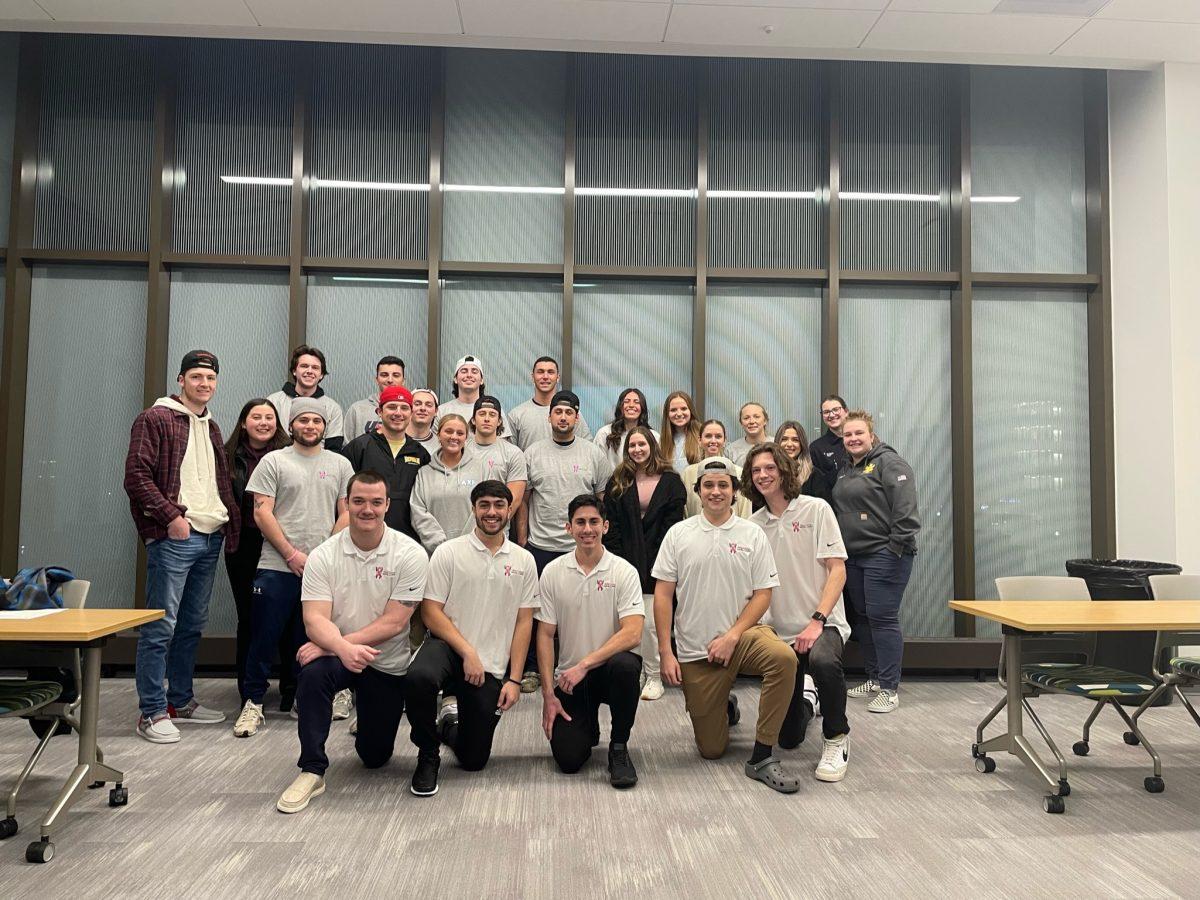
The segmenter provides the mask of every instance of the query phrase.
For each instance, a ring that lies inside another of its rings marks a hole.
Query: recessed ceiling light
[[[994,13],[1014,14],[1056,15],[1071,17],[1089,17],[1100,11],[1110,0],[1002,0],[994,9]]]

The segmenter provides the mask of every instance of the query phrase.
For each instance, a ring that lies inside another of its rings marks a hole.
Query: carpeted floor
[[[274,809],[277,796],[295,775],[295,722],[275,712],[255,739],[236,740],[227,725],[186,727],[181,743],[159,748],[136,737],[133,681],[119,678],[103,683],[102,745],[112,763],[127,772],[129,806],[110,810],[102,790],[83,798],[56,839],[57,857],[44,867],[25,863],[24,849],[74,757],[72,739],[58,737],[22,800],[20,834],[0,844],[0,893],[6,897],[123,897],[398,896],[468,898],[701,897],[1197,897],[1200,889],[1200,733],[1178,705],[1149,712],[1143,722],[1164,760],[1165,794],[1149,795],[1141,786],[1150,758],[1120,741],[1123,727],[1109,710],[1097,722],[1088,759],[1073,759],[1066,815],[1043,813],[1040,788],[1013,757],[1001,757],[995,774],[977,774],[969,752],[975,723],[999,695],[997,684],[945,679],[906,683],[897,713],[875,716],[851,700],[852,762],[846,781],[832,786],[810,778],[820,746],[819,719],[799,750],[781,754],[805,779],[800,794],[782,797],[743,776],[757,707],[757,685],[738,683],[743,719],[726,760],[707,762],[697,758],[679,691],[641,706],[631,745],[641,781],[632,791],[617,792],[606,784],[603,743],[588,768],[575,777],[556,773],[540,728],[540,698],[527,695],[500,725],[491,765],[480,774],[460,771],[444,751],[440,794],[417,799],[407,792],[415,756],[404,722],[393,761],[379,771],[360,768],[344,721],[333,726],[327,792],[301,814],[286,817]],[[1068,753],[1088,705],[1066,698],[1036,700],[1053,734]],[[22,721],[0,721],[0,769],[7,784],[33,747],[32,733]],[[199,698],[234,715],[237,699],[233,680],[199,681]]]

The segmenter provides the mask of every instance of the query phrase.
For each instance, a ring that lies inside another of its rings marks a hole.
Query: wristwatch
[[[817,611],[812,614],[811,618],[822,623],[823,624],[827,624],[827,617],[819,611]]]

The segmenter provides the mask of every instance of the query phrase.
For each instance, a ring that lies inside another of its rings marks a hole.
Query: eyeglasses
[[[844,411],[844,407],[839,406],[834,408],[826,409],[821,409],[821,417],[827,417]]]

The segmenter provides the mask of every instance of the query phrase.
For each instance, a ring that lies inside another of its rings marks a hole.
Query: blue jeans
[[[193,671],[200,637],[206,624],[214,577],[223,542],[223,533],[204,534],[194,531],[186,540],[161,539],[147,545],[147,608],[164,610],[165,617],[141,626],[136,650],[135,677],[141,715],[149,717],[166,712],[169,703],[178,710],[193,700]]]
[[[256,574],[252,591],[251,612],[251,630],[242,689],[246,699],[261,705],[268,686],[271,665],[278,648],[281,670],[297,670],[296,653],[305,639],[300,600],[302,583],[301,578],[289,572],[259,569]]]
[[[898,558],[892,551],[884,550],[869,555],[852,557],[846,560],[847,579],[844,591],[845,596],[858,614],[854,634],[861,646],[867,678],[878,682],[883,689],[896,690],[899,685],[903,652],[903,637],[898,616],[905,589],[911,575],[914,556],[908,553]]]

